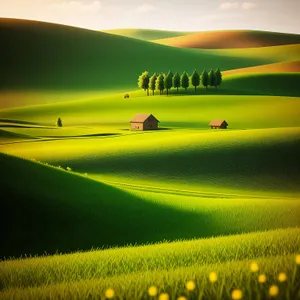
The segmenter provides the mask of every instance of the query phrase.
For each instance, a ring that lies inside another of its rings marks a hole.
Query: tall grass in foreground
[[[279,299],[297,299],[295,295],[300,281],[300,274],[295,262],[295,258],[300,249],[300,229],[296,228],[232,236],[134,247],[129,247],[64,255],[59,255],[13,260],[0,261],[0,299],[105,299],[105,291],[110,288],[114,290],[115,294],[114,299],[160,299],[156,297],[149,297],[147,291],[150,286],[155,285],[158,293],[167,292],[171,300],[183,295],[187,296],[191,299],[230,299],[233,289],[241,289],[246,299],[263,299],[268,292],[269,287],[274,284],[279,287]],[[187,292],[185,284],[191,280],[195,283],[195,290]],[[287,279],[282,282],[278,281],[279,273],[284,273]],[[259,282],[259,277],[263,273],[266,277],[266,283]],[[212,271],[217,275],[211,281],[209,276]],[[253,262],[258,265],[253,267]],[[262,294],[262,298],[257,297]]]
[[[124,299],[147,299],[151,300],[192,299],[270,299],[289,299],[293,300],[300,299],[300,266],[296,264],[295,259],[299,260],[299,254],[265,258],[260,258],[253,261],[237,261],[208,265],[188,267],[158,271],[148,271],[103,278],[61,283],[57,284],[23,288],[11,288],[3,290],[0,294],[0,299]]]

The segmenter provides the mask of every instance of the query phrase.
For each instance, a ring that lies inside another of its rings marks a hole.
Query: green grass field
[[[299,115],[300,107],[299,72],[248,72],[224,76],[222,85],[218,89],[198,87],[196,94],[193,88],[177,93],[173,88],[168,96],[146,96],[145,90],[137,90],[137,77],[143,71],[192,71],[220,67],[222,71],[257,66],[279,63],[289,65],[299,60],[299,44],[291,45],[286,42],[290,36],[257,33],[262,41],[280,36],[277,41],[286,45],[256,48],[203,50],[175,48],[156,44],[150,41],[189,33],[148,30],[116,30],[111,34],[52,24],[18,20],[0,19],[0,38],[11,58],[3,62],[2,73],[6,75],[0,83],[0,224],[3,234],[0,250],[0,299],[144,299],[159,300],[234,299],[235,288],[243,292],[242,299],[273,299],[270,294],[275,293],[274,299],[300,299],[300,169],[300,126]],[[129,130],[129,121],[138,113],[152,113],[159,121],[160,130],[139,132]],[[224,119],[229,123],[228,130],[211,130],[208,124],[215,119]],[[210,282],[210,272],[217,272],[216,282]],[[56,127],[57,117],[62,117],[63,128]],[[258,263],[258,269],[251,273],[251,263]],[[115,291],[114,297],[105,294],[109,288]],[[147,291],[153,285],[158,288],[151,295]],[[124,92],[131,94],[129,99],[123,99]],[[260,275],[266,275],[266,282],[262,282]]]

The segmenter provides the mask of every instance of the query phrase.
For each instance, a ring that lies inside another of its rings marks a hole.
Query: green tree
[[[216,77],[215,73],[213,69],[212,68],[208,74],[208,85],[212,86],[216,86]]]
[[[59,116],[56,123],[58,127],[62,127],[62,121],[60,117]]]
[[[161,75],[160,73],[156,80],[156,89],[160,91],[160,95],[164,94],[163,93],[164,87],[165,89],[164,84],[164,76],[161,72]]]
[[[149,87],[151,91],[152,89],[153,96],[156,88],[156,83],[157,75],[155,72],[150,78],[149,83]]]
[[[218,67],[215,73],[216,77],[216,81],[215,85],[217,89],[217,86],[220,86],[222,82],[222,74],[219,68]]]
[[[168,73],[169,74],[164,75],[164,86],[167,91],[167,96],[168,94],[169,89],[173,88],[172,87],[172,78],[173,76],[170,70]]]
[[[181,77],[181,86],[186,89],[185,90],[187,93],[187,89],[189,86],[189,78],[188,73],[187,73],[184,71]]]
[[[202,84],[206,89],[207,92],[207,87],[209,83],[208,72],[207,73],[206,69],[204,69],[201,75],[201,80]]]
[[[146,91],[147,91],[147,95],[149,96],[149,81],[150,79],[149,75],[147,71],[144,72],[139,76],[138,81],[138,86]]]
[[[200,84],[200,76],[196,70],[192,73],[191,80],[192,85],[195,87],[195,94],[196,92],[197,85],[198,87]]]
[[[177,88],[177,92],[178,94],[178,89],[181,85],[180,84],[180,76],[178,72],[177,71],[173,77],[173,87],[176,88]]]

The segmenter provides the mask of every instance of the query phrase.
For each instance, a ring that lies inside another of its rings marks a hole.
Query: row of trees
[[[159,91],[161,96],[166,88],[167,95],[169,94],[169,90],[173,87],[177,89],[177,94],[180,87],[184,88],[186,92],[190,84],[195,87],[195,92],[200,83],[206,88],[206,92],[208,86],[213,86],[216,88],[221,85],[222,81],[222,74],[219,68],[215,71],[212,69],[208,72],[204,69],[201,75],[195,70],[190,77],[187,72],[183,72],[181,77],[177,71],[174,75],[170,70],[167,74],[161,73],[159,74],[155,73],[150,77],[148,72],[146,71],[141,74],[138,79],[138,86],[146,91],[149,97],[149,89],[151,90],[154,96],[155,89]]]

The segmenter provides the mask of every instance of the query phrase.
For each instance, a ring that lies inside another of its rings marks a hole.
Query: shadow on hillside
[[[40,125],[39,123],[26,121],[20,120],[16,120],[10,119],[0,118],[0,122],[5,123],[23,124],[32,125]]]
[[[57,128],[51,127],[35,126],[25,126],[21,125],[9,124],[0,124],[0,127],[5,128],[24,128],[29,129],[27,128],[32,129],[55,129]]]
[[[158,242],[164,240],[190,239],[197,237],[208,237],[213,235],[228,234],[224,229],[216,231],[214,227],[214,220],[212,216],[206,213],[186,211],[165,205],[153,203],[123,190],[98,182],[45,166],[15,157],[0,154],[0,163],[2,167],[0,171],[0,189],[6,196],[4,201],[0,201],[0,226],[4,229],[3,244],[0,251],[0,258],[11,256],[17,257],[24,254],[53,254],[58,251],[64,253],[79,250],[88,250],[95,247],[123,246],[129,244],[138,244]],[[35,176],[28,176],[28,174],[35,174]]]
[[[115,136],[119,135],[121,134],[113,133],[96,133],[94,134],[76,135],[62,135],[56,136],[52,135],[44,136],[39,136],[42,138],[51,138],[60,139],[77,138],[83,138],[98,137]]]

